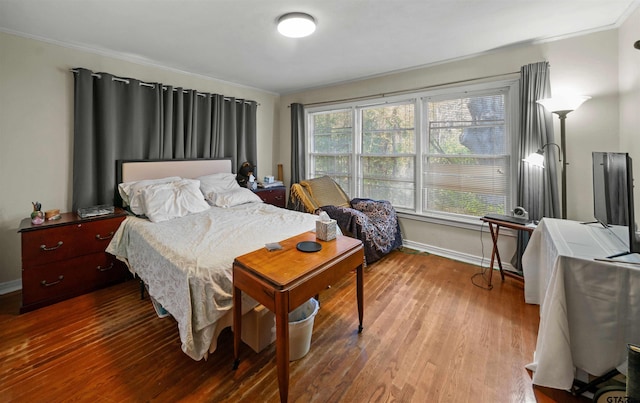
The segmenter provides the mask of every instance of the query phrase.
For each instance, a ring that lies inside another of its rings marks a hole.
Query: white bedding
[[[136,217],[129,217],[124,220],[106,250],[127,262],[132,273],[137,275],[147,284],[149,293],[157,301],[177,320],[183,351],[196,361],[206,357],[220,330],[216,323],[232,309],[232,265],[235,257],[263,247],[266,243],[277,242],[306,231],[315,230],[316,216],[283,209],[264,203],[248,203],[229,208],[213,207],[206,211],[167,221],[156,223]]]

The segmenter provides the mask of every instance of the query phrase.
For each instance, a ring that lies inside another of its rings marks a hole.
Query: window
[[[363,108],[359,111],[358,116],[362,122],[362,134],[361,139],[362,149],[360,155],[361,176],[357,194],[371,198],[391,201],[393,205],[402,208],[413,209],[415,201],[415,155],[416,144],[414,111],[415,107],[414,103],[403,103],[398,105],[388,105]]]
[[[516,110],[512,104],[517,97],[517,81],[511,81],[426,92],[376,100],[367,100],[367,105],[357,103],[307,110],[309,145],[307,164],[310,177],[329,175],[337,181],[350,196],[389,200],[399,212],[461,220],[484,215],[489,212],[506,213],[511,207],[512,191],[515,166],[511,157]]]
[[[308,157],[309,172],[312,178],[327,175],[331,177],[345,189],[350,189],[353,178],[352,164],[353,152],[353,112],[349,109],[310,114],[309,135],[310,150]]]
[[[453,213],[474,216],[481,216],[488,212],[504,213],[507,208],[510,177],[510,162],[505,124],[505,94],[488,94],[439,99],[424,99],[424,117],[427,143],[422,154],[423,162],[422,211]]]

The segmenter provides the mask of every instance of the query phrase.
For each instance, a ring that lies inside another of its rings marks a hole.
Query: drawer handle
[[[96,239],[100,240],[104,240],[109,239],[114,236],[114,232],[112,231],[106,236],[104,236],[104,237],[99,234],[95,235]]]
[[[282,196],[275,196],[275,199],[278,200],[283,200],[284,197]]]
[[[40,284],[46,287],[52,286],[57,284],[61,282],[64,278],[63,274],[58,277],[58,281],[56,281],[49,283],[48,284],[46,280],[42,280]]]
[[[111,264],[107,267],[97,266],[97,268],[96,269],[101,272],[104,272],[110,270],[114,267],[114,263],[112,261]]]
[[[52,247],[48,247],[45,245],[44,244],[40,245],[41,250],[46,251],[52,251],[57,249],[61,246],[63,245],[63,241],[58,241],[57,245]]]

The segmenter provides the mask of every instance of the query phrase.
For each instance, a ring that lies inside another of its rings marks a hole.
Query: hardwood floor
[[[488,291],[474,286],[470,279],[480,268],[432,255],[398,250],[366,269],[364,331],[358,334],[354,273],[320,294],[321,308],[316,317],[310,351],[304,358],[291,363],[290,400],[302,402],[588,402],[586,398],[575,398],[566,392],[532,387],[530,374],[524,367],[532,358],[535,347],[539,307],[524,304],[523,284],[508,278],[503,282],[494,275],[494,290]],[[177,327],[174,319],[157,317],[149,300],[140,300],[137,282],[133,280],[19,316],[20,293],[0,296],[0,401],[36,402],[73,400],[101,402],[146,401],[279,402],[274,344],[257,354],[246,345],[242,349],[240,367],[232,372],[233,352],[232,334],[228,328],[220,336],[216,352],[206,361],[194,361],[181,351]]]

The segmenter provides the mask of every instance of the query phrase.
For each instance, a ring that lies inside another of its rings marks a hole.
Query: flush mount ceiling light
[[[292,38],[298,38],[305,37],[311,34],[315,31],[316,27],[315,21],[313,17],[305,13],[293,12],[295,13],[288,13],[281,16],[278,20],[277,30],[284,36]]]

